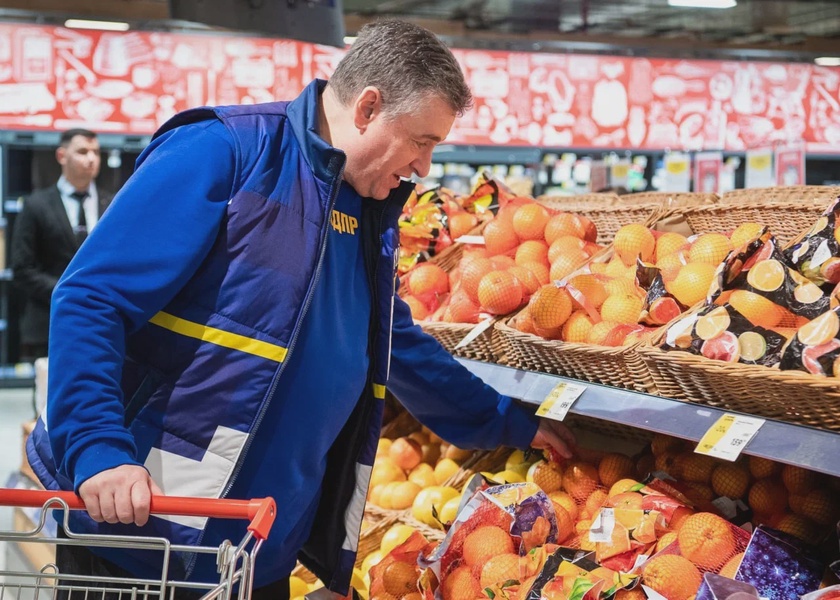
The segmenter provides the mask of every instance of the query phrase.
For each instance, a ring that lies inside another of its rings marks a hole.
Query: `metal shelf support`
[[[559,382],[585,384],[587,389],[571,408],[570,413],[626,425],[654,432],[667,434],[697,442],[718,418],[728,412],[720,409],[548,374],[525,371],[509,367],[462,358],[455,359],[486,383],[501,393],[538,406]],[[746,448],[744,453],[840,477],[840,433],[768,419]]]

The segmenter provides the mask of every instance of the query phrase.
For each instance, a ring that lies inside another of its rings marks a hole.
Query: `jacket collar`
[[[327,84],[325,80],[315,79],[305,88],[297,98],[288,104],[287,113],[292,128],[297,138],[301,142],[300,146],[307,162],[317,178],[323,181],[330,181],[336,176],[345,160],[344,153],[328,144],[318,133],[318,112],[320,101],[320,96]]]

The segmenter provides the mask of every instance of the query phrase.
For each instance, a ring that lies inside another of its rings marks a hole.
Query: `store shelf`
[[[457,360],[473,373],[501,393],[538,406],[559,382],[585,383],[587,389],[571,408],[570,413],[626,425],[695,441],[699,441],[713,423],[727,411],[714,408],[547,374],[524,371],[499,365],[458,358]],[[840,477],[840,434],[779,421],[768,419],[746,448],[744,453],[806,468]]]

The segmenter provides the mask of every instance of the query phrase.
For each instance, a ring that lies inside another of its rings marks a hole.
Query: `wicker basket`
[[[584,203],[614,205],[620,203],[620,197],[614,193],[588,193],[590,194],[570,195],[543,195],[536,198],[537,202],[552,206],[562,210],[562,205],[578,205]]]
[[[508,324],[509,320],[497,322],[496,328],[504,344],[505,364],[519,369],[553,374],[646,393],[657,393],[654,381],[644,363],[636,352],[636,346],[612,347],[545,339],[536,335],[518,331]]]
[[[770,230],[782,244],[786,244],[797,238],[805,231],[809,229],[824,211],[829,201],[824,199],[794,201],[790,200],[757,200],[675,208],[661,215],[660,222],[683,220],[694,233],[727,233],[739,225],[748,222],[753,222],[768,226]]]
[[[670,208],[682,206],[690,206],[714,204],[720,201],[720,196],[713,193],[689,192],[641,192],[622,196],[623,202],[640,204],[649,203],[656,204],[664,208]]]
[[[679,351],[665,351],[657,347],[644,346],[637,349],[656,385],[659,395],[773,419],[840,432],[840,380],[816,376],[797,371],[783,371],[759,365],[749,365],[719,361]]]
[[[661,205],[655,202],[639,203],[633,203],[622,201],[620,197],[614,196],[613,203],[608,204],[603,201],[573,202],[568,197],[543,197],[539,202],[549,209],[579,214],[588,218],[595,224],[598,233],[596,243],[604,245],[612,242],[616,233],[622,226],[633,223],[641,223],[647,226],[652,225],[659,217],[662,211]]]
[[[759,201],[806,202],[821,202],[825,205],[830,201],[840,196],[840,187],[834,186],[781,186],[777,187],[740,189],[725,193],[721,199],[721,203],[749,203]]]

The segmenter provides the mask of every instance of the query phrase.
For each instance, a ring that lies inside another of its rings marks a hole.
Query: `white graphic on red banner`
[[[775,149],[776,184],[782,186],[801,185],[805,184],[805,150],[802,144],[793,144],[795,145],[780,146]]]
[[[718,193],[720,190],[720,180],[723,156],[721,152],[703,152],[697,153],[694,157],[694,191],[704,193]]]
[[[475,108],[456,122],[448,141],[455,143],[519,145],[565,148],[619,148],[738,151],[804,140],[809,151],[840,152],[840,69],[801,64],[657,59],[473,50],[455,50],[476,98]],[[274,101],[293,98],[314,77],[328,78],[344,50],[287,40],[148,32],[119,33],[0,24],[0,129],[59,129],[81,125],[100,131],[148,134],[174,113],[194,106]]]

